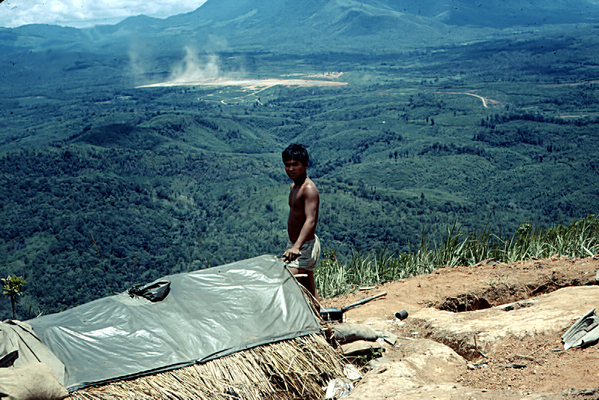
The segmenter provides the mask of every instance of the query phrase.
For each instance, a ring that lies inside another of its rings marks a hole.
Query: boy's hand
[[[294,261],[296,259],[301,255],[301,250],[294,247],[291,248],[286,250],[283,255],[283,259],[288,262]]]

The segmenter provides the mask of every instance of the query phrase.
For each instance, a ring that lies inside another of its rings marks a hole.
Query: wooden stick
[[[340,309],[344,312],[350,309],[355,307],[360,306],[368,302],[387,294],[387,292],[384,292],[373,296],[359,301],[343,307]]]
[[[102,260],[102,257],[100,253],[97,245],[93,235],[91,231],[89,232],[91,236],[96,249],[99,256],[100,260]]]

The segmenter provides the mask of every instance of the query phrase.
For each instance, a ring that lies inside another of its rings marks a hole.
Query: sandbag
[[[60,384],[50,368],[46,365],[41,363],[31,363],[18,367],[14,367],[0,368],[0,398],[11,400],[60,400],[66,398],[69,394],[65,387]]]
[[[336,325],[333,330],[333,335],[336,340],[340,343],[347,343],[359,340],[371,341],[375,341],[378,339],[379,335],[374,329],[369,326],[347,323]]]

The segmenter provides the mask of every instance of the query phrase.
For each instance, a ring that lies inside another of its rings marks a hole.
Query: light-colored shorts
[[[285,264],[289,267],[311,271],[313,271],[317,267],[319,260],[321,249],[319,238],[315,235],[315,238],[303,244],[300,249],[301,254],[298,258],[292,261]],[[287,249],[293,248],[293,243],[288,240]]]

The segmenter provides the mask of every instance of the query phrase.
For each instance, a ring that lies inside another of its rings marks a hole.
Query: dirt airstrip
[[[336,79],[342,75],[342,72],[329,73],[310,75],[307,77],[323,78],[327,78],[322,80],[294,79],[280,79],[276,78],[262,79],[236,79],[222,78],[195,80],[175,80],[139,86],[136,88],[170,87],[191,86],[221,88],[234,86],[241,87],[243,92],[249,92],[242,95],[224,100],[219,101],[223,104],[228,104],[227,102],[246,99],[249,98],[261,103],[258,97],[258,94],[268,89],[276,86],[317,87],[339,87],[347,85],[347,82],[336,81],[327,79]],[[291,75],[303,75],[301,74],[288,74]]]
[[[507,264],[488,260],[472,266],[439,269],[432,273],[356,292],[347,296],[323,301],[325,306],[341,307],[382,292],[388,294],[345,313],[346,322],[366,324],[381,332],[390,332],[398,337],[395,347],[384,343],[386,349],[380,363],[359,382],[349,398],[358,399],[599,399],[599,345],[578,349],[564,350],[560,336],[577,320],[592,309],[599,306],[599,257],[576,259],[555,256],[548,259]],[[404,309],[408,311],[409,317],[402,321],[395,318],[395,313]]]
[[[242,87],[245,90],[263,90],[275,86],[289,86],[310,87],[314,86],[329,87],[334,87],[347,85],[347,82],[324,80],[290,79],[277,79],[273,78],[267,79],[230,79],[221,78],[217,79],[192,81],[179,81],[177,80],[137,86],[140,88],[161,87],[190,86],[219,87],[236,86]]]

